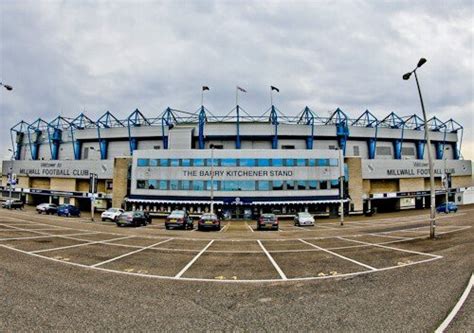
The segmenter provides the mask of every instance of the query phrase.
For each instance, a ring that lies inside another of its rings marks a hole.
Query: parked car
[[[23,209],[24,207],[24,203],[21,201],[20,200],[8,199],[2,203],[2,208],[15,209]]]
[[[171,228],[193,229],[194,228],[193,221],[189,216],[187,212],[183,210],[174,210],[168,216],[165,221],[165,227],[167,230]]]
[[[55,204],[45,203],[43,203],[36,206],[36,211],[40,214],[44,213],[45,214],[56,214],[58,209],[58,206]]]
[[[142,211],[128,211],[124,212],[120,215],[119,216],[116,221],[117,226],[121,227],[124,226],[132,226],[136,227],[141,226],[146,226],[148,223],[147,218],[144,212]]]
[[[64,205],[60,205],[57,210],[57,215],[60,216],[66,216],[68,217],[73,216],[80,217],[80,209],[70,204],[62,204]]]
[[[294,225],[297,226],[306,226],[311,225],[309,226],[314,226],[315,222],[315,220],[313,216],[307,212],[298,212],[294,218]]]
[[[125,212],[123,209],[117,208],[109,208],[101,214],[101,217],[102,221],[108,220],[113,221],[115,222],[121,214]]]
[[[221,229],[221,222],[217,215],[213,213],[204,213],[200,218],[198,222],[198,230],[210,229],[219,230]]]
[[[279,223],[277,218],[275,214],[262,214],[257,221],[257,230],[265,229],[268,228],[272,230],[278,230],[279,226]]]
[[[448,202],[447,205],[447,213],[454,212],[456,213],[458,209],[457,205],[453,202]],[[446,212],[446,203],[441,203],[436,209],[437,213],[441,213]]]

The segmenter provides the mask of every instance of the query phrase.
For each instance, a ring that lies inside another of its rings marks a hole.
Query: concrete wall
[[[120,157],[115,159],[114,163],[113,186],[113,192],[114,194],[112,200],[112,207],[121,207],[124,199],[127,195],[127,183],[128,169],[132,162],[132,158],[126,157]]]
[[[425,189],[424,184],[424,179],[422,178],[401,178],[399,181],[399,191],[402,192],[422,191]]]
[[[353,204],[354,208],[354,212],[359,213],[363,211],[363,202],[362,195],[364,191],[363,181],[361,175],[361,158],[346,158],[345,161],[348,167],[349,175],[349,195],[351,199],[351,203]]]

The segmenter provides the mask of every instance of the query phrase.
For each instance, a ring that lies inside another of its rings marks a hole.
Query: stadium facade
[[[31,122],[21,121],[11,128],[13,157],[2,165],[2,195],[8,196],[8,174],[16,180],[13,196],[32,204],[44,202],[71,203],[88,210],[93,196],[97,207],[124,206],[163,214],[176,207],[185,207],[193,213],[209,211],[211,202],[230,216],[239,217],[270,210],[283,215],[303,210],[321,214],[336,214],[342,188],[346,210],[351,213],[372,212],[374,208],[385,211],[429,207],[429,172],[426,149],[425,130],[431,131],[432,150],[435,161],[436,201],[445,201],[444,189],[448,188],[450,200],[456,200],[457,195],[472,184],[472,161],[464,160],[461,153],[463,127],[453,119],[442,121],[435,117],[429,119],[427,129],[418,115],[401,117],[393,112],[379,120],[368,110],[352,119],[339,108],[327,117],[321,117],[306,106],[297,116],[287,116],[273,106],[260,116],[252,116],[238,105],[225,116],[215,116],[202,105],[194,114],[168,108],[157,117],[148,119],[137,109],[125,119],[118,119],[109,111],[95,121],[83,114],[73,118],[59,116],[50,122],[41,119]],[[90,177],[94,173],[98,179],[96,196],[91,193]]]

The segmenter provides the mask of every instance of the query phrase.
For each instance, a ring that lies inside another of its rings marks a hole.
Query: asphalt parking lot
[[[336,220],[320,219],[314,227],[295,227],[291,221],[281,221],[280,231],[257,231],[254,221],[225,221],[220,232],[165,230],[162,221],[154,219],[153,224],[138,228],[117,228],[114,223],[91,222],[86,218],[69,218],[39,215],[30,209],[23,211],[0,210],[0,257],[2,261],[2,299],[0,329],[5,330],[44,329],[65,329],[272,330],[354,330],[358,331],[435,330],[457,301],[474,269],[472,218],[474,207],[467,206],[454,215],[439,215],[436,240],[427,239],[429,232],[427,211],[409,211],[366,217],[352,217],[341,227]],[[472,295],[448,329],[455,330],[473,327],[472,304]]]

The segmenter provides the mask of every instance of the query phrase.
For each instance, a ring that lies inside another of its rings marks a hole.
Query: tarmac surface
[[[438,215],[437,240],[428,239],[429,232],[428,211],[408,211],[365,217],[350,217],[342,227],[336,220],[318,219],[315,227],[297,227],[290,221],[281,221],[280,231],[257,231],[254,221],[225,221],[220,232],[165,230],[163,222],[156,218],[150,226],[136,228],[119,228],[110,222],[92,222],[88,219],[38,215],[30,207],[23,211],[0,210],[0,331],[34,330],[179,330],[282,331],[286,330],[339,331],[435,331],[457,302],[474,270],[473,206],[464,206],[457,214]],[[447,331],[472,331],[474,326],[473,297],[471,293]]]

